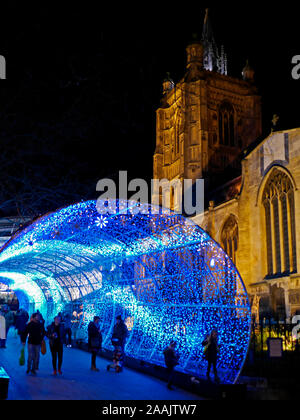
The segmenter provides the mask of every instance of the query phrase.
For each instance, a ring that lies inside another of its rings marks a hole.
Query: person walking
[[[217,369],[218,351],[219,353],[218,340],[218,334],[217,330],[213,330],[211,334],[210,335],[206,337],[202,344],[205,348],[204,349],[204,358],[207,360],[208,364],[207,374],[207,378],[210,382],[210,377],[211,367],[213,367],[215,379],[215,383],[219,383],[219,379]]]
[[[177,343],[173,340],[170,344],[164,351],[165,364],[167,368],[168,376],[168,383],[167,385],[168,389],[173,390],[173,387],[172,387],[174,379],[175,373],[175,368],[179,363],[179,357],[175,350],[176,348]]]
[[[61,319],[58,315],[54,320],[54,321],[47,329],[47,336],[49,339],[50,349],[52,356],[53,375],[56,376],[58,371],[59,374],[62,375],[62,370],[61,370],[63,359],[63,347],[65,335],[64,325],[61,323]]]
[[[64,324],[64,317],[62,313],[63,312],[59,312],[57,316],[60,318],[60,323],[63,324]]]
[[[96,366],[96,357],[102,346],[102,336],[99,323],[100,323],[100,318],[97,316],[95,316],[93,321],[89,323],[88,328],[88,347],[92,355],[91,362],[91,370],[94,371],[98,372],[99,370]]]
[[[6,325],[5,314],[0,309],[0,348],[6,348]]]
[[[16,317],[16,327],[18,334],[20,336],[20,340],[26,328],[27,323],[29,319],[29,317],[28,312],[23,309],[21,309],[17,312]]]
[[[30,372],[34,375],[36,375],[36,371],[39,367],[39,359],[42,341],[45,335],[45,331],[43,326],[40,322],[38,313],[34,313],[31,318],[31,321],[27,325],[22,335],[22,343],[24,347],[28,337],[28,356],[27,369],[26,373],[29,374]]]
[[[71,317],[69,314],[65,314],[64,319],[65,332],[66,342],[66,346],[69,348],[73,347],[72,346],[72,326]]]

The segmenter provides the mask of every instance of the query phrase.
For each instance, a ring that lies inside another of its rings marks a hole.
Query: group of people
[[[113,354],[113,363],[108,365],[107,366],[107,370],[113,369],[119,374],[123,369],[124,362],[125,358],[125,348],[126,340],[128,336],[128,329],[125,323],[120,315],[116,317],[116,322],[113,329],[111,340],[114,349]],[[97,353],[101,350],[102,346],[102,334],[100,328],[100,317],[95,316],[93,322],[90,322],[88,329],[88,346],[92,354],[91,365],[91,371],[99,371],[96,365],[96,359]]]
[[[45,330],[45,321],[40,312],[37,312],[32,315],[24,330],[21,334],[21,340],[24,347],[28,341],[28,347],[27,374],[32,373],[34,376],[39,368],[39,364],[41,349],[46,346],[44,341],[45,335],[49,340],[49,345],[52,357],[53,375],[62,374],[63,351],[64,343],[68,347],[72,347],[72,340],[71,319],[69,314],[63,315],[60,313],[55,317],[53,322]]]
[[[128,329],[121,316],[117,316],[112,335],[111,340],[114,349],[113,354],[113,363],[108,365],[107,366],[107,370],[113,369],[118,373],[122,371],[125,357],[125,346],[128,335]],[[219,383],[219,379],[217,369],[217,363],[219,350],[218,341],[218,335],[217,330],[213,330],[205,339],[202,344],[204,348],[203,355],[208,363],[207,374],[207,380],[210,381],[210,376],[212,367],[216,383]],[[102,346],[102,335],[100,329],[100,317],[95,316],[93,322],[90,322],[88,329],[88,346],[92,354],[91,365],[91,370],[96,371],[100,371],[96,366],[96,357]],[[175,369],[179,362],[179,355],[176,350],[177,343],[173,340],[163,353],[168,374],[168,381],[167,386],[172,391],[175,374]]]
[[[67,347],[72,347],[72,330],[71,318],[69,314],[62,315],[60,312],[55,318],[53,322],[45,330],[45,321],[42,316],[38,311],[31,316],[30,320],[27,312],[22,309],[18,310],[14,317],[12,311],[2,309],[0,312],[0,347],[5,347],[6,339],[9,329],[14,325],[24,346],[28,341],[28,348],[27,375],[31,372],[34,376],[39,368],[39,364],[41,349],[45,345],[44,338],[48,336],[52,359],[53,375],[62,375],[63,351],[65,343]],[[107,370],[113,369],[118,373],[122,372],[125,359],[125,347],[128,334],[128,329],[121,316],[118,316],[112,332],[111,341],[113,348],[113,362],[107,365]],[[213,330],[206,338],[201,345],[204,347],[203,355],[208,364],[207,371],[207,378],[210,382],[210,377],[211,369],[213,368],[215,382],[219,383],[217,368],[218,355],[219,351],[217,330]],[[91,354],[91,370],[98,372],[99,370],[96,365],[97,355],[102,348],[102,335],[100,327],[100,316],[95,316],[93,320],[88,326],[88,348]],[[164,357],[168,375],[168,382],[167,387],[172,391],[176,367],[179,363],[179,356],[176,350],[177,343],[173,340],[168,347],[164,350]],[[192,378],[194,383],[198,381],[194,378]]]
[[[65,342],[68,348],[72,346],[72,338],[71,321],[68,315],[63,316],[61,313],[57,315],[52,323],[45,329],[45,322],[41,314],[37,312],[31,316],[30,322],[29,322],[21,335],[21,340],[24,346],[28,341],[28,347],[27,374],[32,373],[34,376],[39,368],[40,353],[43,346],[45,337],[49,338],[49,345],[52,357],[53,375],[62,375],[63,351]],[[113,363],[107,366],[107,370],[114,368],[118,373],[122,371],[125,354],[124,352],[127,336],[128,338],[128,330],[121,316],[118,316],[112,334],[112,343],[114,347],[113,359]],[[91,371],[100,371],[96,366],[96,357],[102,347],[102,334],[100,328],[100,317],[95,316],[93,321],[88,325],[88,348],[92,355],[91,362]]]
[[[211,380],[210,375],[212,367],[213,368],[215,380],[216,384],[217,383],[221,382],[218,376],[217,365],[219,351],[218,338],[218,334],[217,330],[213,330],[210,335],[208,335],[202,343],[202,345],[204,348],[203,355],[208,364],[206,376],[209,383]],[[167,386],[171,391],[173,388],[173,384],[175,373],[175,369],[179,362],[179,355],[176,351],[177,342],[172,341],[168,347],[164,351],[164,356],[168,374],[168,382]],[[192,378],[192,383],[200,383],[196,378]]]
[[[9,306],[3,306],[0,310],[0,348],[6,348],[6,341],[8,333],[10,329],[13,325],[20,336],[25,328],[29,318],[28,314],[25,310],[19,309],[16,313],[10,310]]]

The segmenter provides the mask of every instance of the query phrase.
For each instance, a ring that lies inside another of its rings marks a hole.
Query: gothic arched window
[[[235,124],[234,109],[232,105],[228,102],[224,102],[219,109],[219,134],[220,144],[228,146],[234,147],[236,143],[235,138]]]
[[[296,251],[296,236],[295,213],[294,190],[293,184],[287,174],[278,169],[274,169],[271,174],[264,191],[262,200],[265,212],[267,257],[268,267],[268,276],[284,275],[297,272]]]
[[[179,113],[177,117],[176,123],[175,138],[175,153],[177,156],[180,152],[180,144],[182,135],[184,131],[184,123],[183,118],[181,113]]]
[[[236,219],[232,214],[227,220],[224,225],[222,232],[221,237],[222,246],[225,251],[230,257],[235,264],[236,262],[236,255],[238,248],[239,235],[238,228],[238,224]]]

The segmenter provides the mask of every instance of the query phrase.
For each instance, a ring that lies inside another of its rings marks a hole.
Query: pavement
[[[51,356],[48,343],[46,356],[40,356],[40,367],[36,377],[31,375],[26,375],[26,366],[19,366],[19,358],[22,346],[19,338],[12,329],[8,336],[6,349],[0,349],[0,364],[10,377],[8,400],[126,400],[161,400],[183,401],[202,400],[199,396],[177,388],[173,391],[168,390],[165,382],[138,372],[126,368],[122,373],[106,372],[107,360],[97,357],[97,367],[101,370],[98,372],[90,371],[90,354],[78,349],[64,348],[63,376],[52,376]],[[27,357],[27,345],[25,355]]]

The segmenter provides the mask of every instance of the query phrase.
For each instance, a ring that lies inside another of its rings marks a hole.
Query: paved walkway
[[[40,369],[36,377],[26,374],[26,367],[19,367],[19,358],[21,347],[19,337],[15,337],[14,330],[11,330],[7,342],[7,349],[0,349],[0,364],[11,377],[8,400],[178,400],[200,400],[197,396],[183,390],[168,391],[166,384],[158,379],[127,369],[120,374],[106,371],[107,360],[97,358],[97,366],[101,372],[90,372],[90,354],[77,349],[64,349],[63,376],[51,376],[52,371],[50,351],[47,342],[47,355],[41,356]]]

